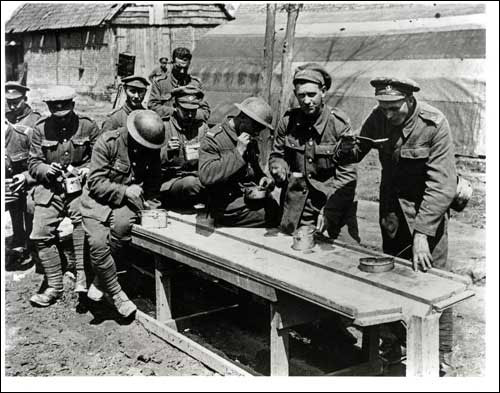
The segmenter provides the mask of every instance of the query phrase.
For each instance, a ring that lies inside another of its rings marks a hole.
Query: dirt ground
[[[41,278],[30,263],[4,269],[5,285],[5,371],[7,376],[123,376],[127,375],[164,376],[215,375],[213,371],[152,335],[137,321],[123,322],[107,307],[80,301],[72,291],[73,281],[65,277],[65,292],[62,301],[47,309],[33,308],[27,300],[39,289]],[[459,171],[474,184],[474,197],[464,212],[453,216],[450,225],[450,257],[456,260],[455,271],[471,278],[475,297],[454,308],[456,334],[454,353],[455,370],[449,376],[483,376],[485,366],[485,310],[484,305],[486,280],[485,265],[485,162],[458,160]],[[258,322],[244,326],[237,323],[242,314],[234,314],[222,320],[209,320],[184,332],[192,338],[212,347],[225,356],[260,372],[266,372],[268,354],[265,348],[266,338]],[[363,244],[369,247],[380,247],[377,206],[380,171],[376,155],[372,153],[359,166],[358,196],[362,201],[358,213]],[[296,375],[316,375],[334,365],[315,357],[307,339],[297,334],[292,339],[295,357],[292,362],[292,373]],[[100,122],[111,108],[109,103],[96,102],[87,97],[79,97],[76,110],[87,114]],[[351,333],[359,340],[348,352],[337,346],[339,354],[352,353],[352,361],[356,360],[356,348],[359,344],[360,333],[350,328]],[[33,106],[44,112],[45,108],[35,93],[32,97]],[[135,300],[146,309],[151,308],[151,299],[146,298]],[[9,220],[3,220],[7,237],[10,233]],[[259,315],[259,307],[257,303],[251,315]],[[391,375],[402,375],[396,369]],[[194,288],[194,292],[201,290],[201,285]]]

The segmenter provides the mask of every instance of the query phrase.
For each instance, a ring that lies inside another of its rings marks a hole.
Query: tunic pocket
[[[73,138],[71,139],[73,151],[72,158],[72,162],[77,165],[82,164],[88,154],[90,142],[89,137],[85,137],[83,138]]]

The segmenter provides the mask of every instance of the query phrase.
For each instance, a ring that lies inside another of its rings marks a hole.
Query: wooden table
[[[271,375],[289,375],[288,334],[292,326],[316,320],[333,311],[353,320],[353,324],[363,329],[363,352],[367,363],[347,372],[357,375],[368,371],[380,370],[378,325],[388,322],[405,321],[407,328],[407,350],[406,373],[413,376],[439,376],[439,337],[438,320],[443,310],[472,296],[467,280],[455,274],[433,269],[426,273],[412,271],[410,262],[396,258],[395,269],[384,273],[366,273],[358,269],[359,258],[384,254],[326,239],[318,241],[312,252],[295,251],[291,248],[292,238],[275,230],[260,228],[211,228],[197,222],[197,215],[185,215],[169,212],[168,228],[150,229],[134,225],[132,232],[132,244],[156,254],[155,268],[157,320],[138,312],[138,318],[156,334],[223,374],[236,375],[250,375],[246,371],[196,344],[176,331],[178,320],[172,318],[170,285],[171,271],[165,263],[165,257],[186,265],[264,298],[270,303]],[[345,375],[344,370],[331,375]]]

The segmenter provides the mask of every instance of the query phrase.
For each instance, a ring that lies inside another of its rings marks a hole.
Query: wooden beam
[[[161,256],[155,254],[155,280],[156,302],[156,319],[160,322],[164,322],[172,319],[171,278],[171,271],[165,268],[164,264],[165,262]]]
[[[265,32],[264,65],[262,74],[263,82],[263,87],[262,94],[265,100],[270,104],[271,102],[271,88],[274,64],[274,54],[275,32],[275,24],[277,4],[267,4],[266,28]]]
[[[231,362],[212,352],[187,337],[164,325],[154,319],[141,311],[137,311],[136,316],[136,320],[140,322],[147,330],[197,360],[201,362],[209,368],[224,376],[251,376],[251,374]]]
[[[354,366],[326,374],[325,376],[372,376],[381,375],[383,372],[383,364],[379,359],[378,361],[362,363],[362,364]]]
[[[233,305],[221,307],[214,309],[193,314],[186,316],[173,319],[169,321],[164,321],[165,325],[172,328],[177,331],[181,331],[188,327],[193,321],[193,320],[211,316],[217,313],[221,313],[226,311],[233,310],[239,307],[239,304],[233,304]]]
[[[363,329],[362,344],[362,356],[363,360],[370,362],[379,361],[379,345],[380,333],[379,326],[375,325],[376,326],[370,326]]]
[[[439,377],[439,313],[434,313],[425,317],[413,316],[409,319],[407,331],[407,351],[406,376],[431,377]]]
[[[270,362],[271,376],[289,376],[289,329],[280,329],[281,323],[281,315],[278,304],[271,303],[270,306],[271,315],[270,332]]]

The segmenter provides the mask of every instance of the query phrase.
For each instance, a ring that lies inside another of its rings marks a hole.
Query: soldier
[[[102,128],[102,132],[113,130],[126,126],[127,116],[134,110],[145,109],[142,104],[149,84],[146,79],[140,76],[130,76],[122,79],[126,96],[126,101],[123,106],[115,110],[108,114],[107,118],[103,123]]]
[[[157,78],[153,84],[148,104],[148,108],[157,112],[162,117],[170,116],[173,112],[173,98],[171,93],[175,88],[190,85],[198,88],[202,90],[202,84],[200,79],[189,74],[188,71],[192,56],[191,52],[187,48],[179,47],[174,50],[172,54],[172,65],[170,70],[166,75]],[[197,112],[197,118],[207,121],[210,115],[210,110],[207,102],[202,101]]]
[[[165,77],[168,76],[168,71],[169,73],[168,66],[168,58],[166,57],[162,57],[159,59],[160,65],[160,66],[153,69],[148,78],[152,84],[153,83],[154,83],[157,78]]]
[[[279,123],[269,161],[270,172],[277,184],[284,187],[284,203],[281,227],[284,232],[291,233],[300,225],[315,225],[320,233],[327,229],[331,237],[336,237],[345,221],[355,216],[354,200],[357,176],[355,165],[339,165],[334,158],[334,152],[341,136],[351,131],[348,116],[340,109],[327,106],[324,101],[326,93],[331,86],[331,77],[322,67],[314,63],[309,63],[296,70],[293,80],[294,92],[301,107],[288,110]],[[352,236],[359,242],[356,219],[349,229]]]
[[[161,197],[162,203],[167,206],[187,207],[205,202],[205,189],[198,178],[198,160],[200,140],[209,129],[204,121],[196,119],[196,112],[199,107],[204,95],[200,89],[190,86],[185,86],[173,90],[171,95],[175,98],[173,115],[165,119],[166,145],[161,149],[162,167],[162,176]]]
[[[106,298],[117,310],[122,317],[131,316],[136,310],[135,304],[130,300],[122,289],[118,281],[115,261],[122,259],[130,241],[131,225],[136,221],[138,210],[159,206],[159,202],[154,200],[159,196],[161,170],[160,161],[160,149],[164,144],[165,136],[164,125],[161,119],[155,112],[147,110],[138,110],[131,113],[128,118],[126,127],[106,132],[98,139],[93,152],[87,184],[84,189],[82,200],[82,212],[85,230],[89,241],[91,262],[96,276],[86,296],[95,301],[102,300],[105,291]]]
[[[259,151],[257,142],[255,138],[267,127],[272,129],[272,112],[270,107],[262,98],[252,97],[246,99],[240,104],[235,104],[240,111],[237,116],[228,118],[208,131],[201,142],[199,162],[199,175],[201,183],[207,187],[209,209],[216,225],[250,227],[276,226],[279,216],[279,206],[275,200],[269,196],[260,200],[251,201],[245,198],[245,192],[248,186],[258,185],[270,192],[274,187],[274,183],[270,177],[266,176],[259,164]]]
[[[374,78],[370,83],[375,89],[375,97],[379,102],[362,125],[360,136],[381,141],[377,142],[355,137],[344,138],[339,151],[339,159],[348,162],[359,162],[373,148],[377,148],[382,169],[379,216],[383,242],[383,251],[391,255],[398,255],[413,262],[414,271],[420,269],[425,272],[433,267],[450,271],[452,262],[447,259],[447,231],[450,205],[454,198],[457,187],[457,178],[452,137],[448,121],[440,111],[426,103],[418,101],[412,94],[420,90],[416,82],[408,79],[390,78]],[[441,366],[445,368],[449,365],[452,348],[453,321],[451,308],[442,313],[440,321],[440,348]],[[398,342],[388,348],[386,355],[390,358],[400,357],[401,348]]]
[[[38,112],[34,111],[27,103],[26,93],[30,89],[16,82],[6,82],[5,87],[6,106],[8,110],[6,114],[7,126],[5,137],[5,174],[9,187],[6,191],[6,207],[9,211],[12,223],[13,235],[11,246],[12,250],[24,259],[32,249],[32,243],[28,240],[32,228],[33,214],[33,204],[31,198],[26,198],[35,181],[28,173],[28,161],[30,145],[34,126],[41,116]]]
[[[75,113],[73,100],[76,95],[74,89],[64,86],[56,86],[48,91],[45,100],[51,115],[38,121],[34,129],[29,159],[29,173],[38,183],[34,190],[35,211],[31,238],[35,243],[45,274],[48,287],[42,292],[31,297],[30,302],[43,308],[53,303],[61,296],[63,288],[63,280],[61,262],[56,243],[56,230],[63,217],[69,217],[73,225],[73,242],[76,260],[77,275],[76,279],[75,292],[86,292],[87,288],[83,262],[84,233],[81,220],[80,207],[81,184],[85,182],[93,144],[100,132],[96,123],[89,118]]]

